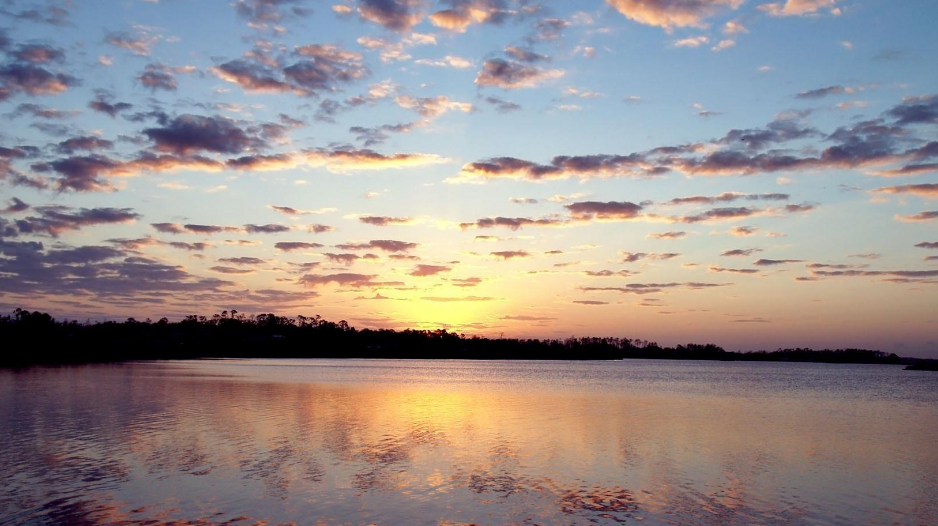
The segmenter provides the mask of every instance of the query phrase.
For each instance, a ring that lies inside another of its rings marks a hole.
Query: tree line
[[[0,316],[0,341],[4,342],[5,351],[0,354],[0,365],[60,364],[151,359],[242,358],[354,358],[604,360],[635,359],[820,362],[831,363],[901,363],[902,359],[895,354],[876,350],[856,349],[817,350],[805,348],[733,352],[711,343],[701,344],[691,343],[669,347],[648,340],[614,337],[573,337],[562,339],[490,338],[460,334],[443,329],[431,330],[356,329],[343,320],[334,322],[315,316],[284,317],[271,314],[245,315],[234,310],[221,312],[210,317],[191,315],[173,323],[167,319],[139,321],[133,318],[122,321],[85,322],[57,320],[47,313],[17,309],[10,315]]]

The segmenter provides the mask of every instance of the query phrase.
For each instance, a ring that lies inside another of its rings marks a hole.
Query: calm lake
[[[355,360],[224,360],[218,361],[152,362],[0,371],[0,524],[149,525],[382,525],[395,526],[643,524],[720,525],[742,524],[938,525],[938,372],[905,371],[899,366],[645,361],[599,362],[503,362]]]

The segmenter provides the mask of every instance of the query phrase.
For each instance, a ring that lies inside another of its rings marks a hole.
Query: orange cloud
[[[670,32],[674,27],[706,27],[704,20],[724,8],[736,9],[744,2],[742,0],[606,0],[608,4],[630,19],[642,24],[661,27]]]
[[[938,198],[938,184],[934,183],[924,183],[922,184],[912,184],[878,188],[871,191],[874,193],[897,194],[910,194],[928,198]]]

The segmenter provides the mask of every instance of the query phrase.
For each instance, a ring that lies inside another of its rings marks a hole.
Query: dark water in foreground
[[[669,524],[840,524],[845,525],[938,524],[938,373],[905,371],[897,366],[636,361],[598,363],[239,360],[235,361],[138,363],[0,372],[0,524],[268,525],[336,525]]]

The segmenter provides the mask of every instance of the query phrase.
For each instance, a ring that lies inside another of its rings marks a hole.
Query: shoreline
[[[663,347],[654,341],[624,337],[572,337],[561,339],[532,339],[490,338],[453,333],[445,329],[431,330],[356,329],[344,321],[332,322],[318,316],[289,318],[266,313],[255,316],[229,315],[227,311],[209,317],[192,315],[178,322],[127,319],[123,322],[103,322],[84,324],[73,321],[58,321],[46,313],[17,309],[11,316],[0,316],[0,336],[9,350],[0,357],[0,367],[20,367],[32,365],[60,365],[148,360],[231,358],[336,359],[372,359],[594,361],[612,361],[638,359],[743,362],[770,362],[915,365],[914,370],[938,366],[938,360],[904,357],[878,350],[852,348],[830,349],[793,348],[739,352],[726,350],[714,343],[689,343]]]

